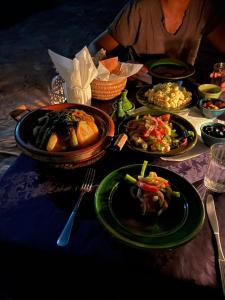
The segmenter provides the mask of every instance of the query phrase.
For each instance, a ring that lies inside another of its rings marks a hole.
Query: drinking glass
[[[66,98],[63,87],[64,80],[59,76],[57,75],[52,79],[51,88],[49,91],[49,99],[51,104],[58,104],[66,102]]]
[[[218,193],[222,193],[225,192],[225,143],[215,143],[217,144],[213,144],[210,148],[210,151],[208,167],[206,173],[204,177],[204,184],[206,188],[210,190]]]
[[[215,63],[213,67],[213,76],[211,82],[212,83],[218,85],[219,85],[223,82],[225,81],[225,62],[217,62],[219,63]]]

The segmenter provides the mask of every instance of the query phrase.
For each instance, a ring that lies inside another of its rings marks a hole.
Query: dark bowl
[[[208,133],[207,130],[207,129],[209,126],[214,130],[220,126],[224,128],[225,128],[225,125],[220,123],[209,122],[204,124],[200,127],[201,132],[201,136],[203,141],[206,145],[210,147],[212,145],[216,143],[225,143],[225,132],[224,130],[224,135],[219,137],[217,136],[213,136],[212,133]],[[222,125],[219,125],[220,124]]]
[[[220,99],[216,99],[213,98],[209,99],[201,99],[198,104],[198,106],[202,114],[203,115],[207,118],[217,118],[221,115],[225,113],[225,101],[224,101]],[[224,107],[219,109],[215,109],[208,107],[207,108],[205,107],[204,106],[205,103],[209,101],[214,105],[215,105],[219,102],[223,102],[224,103]]]
[[[101,158],[105,153],[107,148],[111,143],[115,130],[113,119],[108,114],[97,108],[80,104],[74,104],[64,103],[62,104],[58,104],[46,106],[27,113],[18,123],[15,129],[15,137],[18,147],[27,155],[36,160],[47,163],[54,167],[66,169],[72,169],[85,166],[92,164]],[[100,132],[100,136],[97,142],[92,145],[79,149],[71,151],[53,152],[42,150],[36,147],[34,143],[32,129],[36,126],[38,118],[50,111],[62,110],[63,109],[80,109],[93,116]]]

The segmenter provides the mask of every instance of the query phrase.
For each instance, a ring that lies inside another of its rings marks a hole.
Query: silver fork
[[[80,189],[80,194],[78,199],[74,207],[73,211],[72,211],[68,220],[64,228],[57,241],[57,245],[62,247],[67,245],[68,244],[72,229],[75,217],[83,197],[85,193],[86,193],[90,192],[92,188],[95,175],[95,171],[93,168],[89,168],[86,173],[85,176],[85,177]]]
[[[206,208],[211,226],[213,230],[214,235],[216,240],[218,253],[218,260],[220,272],[221,281],[224,297],[225,295],[225,260],[221,244],[220,239],[220,234],[218,221],[215,208],[214,200],[212,195],[210,193],[207,197],[206,204]]]

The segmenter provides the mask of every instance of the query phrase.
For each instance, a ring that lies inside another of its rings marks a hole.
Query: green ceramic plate
[[[192,98],[191,102],[179,108],[167,108],[150,103],[145,95],[145,93],[153,86],[144,86],[139,89],[136,94],[136,98],[139,103],[147,107],[152,110],[157,111],[162,111],[168,113],[176,113],[188,111],[189,109],[197,104],[198,100],[196,93],[192,93]]]
[[[167,169],[161,167],[148,165],[146,172],[155,171],[158,175],[163,177],[170,181],[173,190],[180,191],[180,198],[172,198],[168,209],[159,217],[142,216],[137,198],[134,196],[136,191],[134,186],[124,181],[124,177],[127,173],[133,176],[140,174],[141,164],[136,164],[123,167],[112,172],[103,179],[98,188],[95,195],[95,207],[98,218],[105,228],[116,238],[130,246],[149,249],[171,248],[186,243],[196,236],[202,227],[205,216],[204,207],[199,195],[195,188],[186,180],[177,174]]]
[[[195,71],[194,67],[181,61],[176,59],[166,58],[161,58],[163,59],[159,59],[148,61],[150,62],[145,63],[145,66],[147,66],[151,75],[158,78],[169,80],[178,80],[186,78],[192,76],[195,72]]]
[[[163,153],[159,151],[150,151],[139,148],[130,142],[128,133],[126,127],[127,122],[133,119],[135,119],[136,115],[135,115],[128,117],[121,122],[118,127],[119,133],[125,133],[128,135],[128,139],[126,145],[132,150],[141,153],[153,156],[157,156],[164,157],[172,156],[182,154],[190,150],[196,145],[198,138],[198,136],[195,128],[189,121],[182,117],[178,115],[170,113],[171,117],[170,118],[170,122],[180,138],[185,138],[187,135],[188,131],[192,131],[194,134],[194,136],[189,138],[187,144],[184,144],[172,149],[169,151],[165,153]],[[151,111],[147,112],[146,112],[138,114],[139,115],[139,119],[144,115],[149,113],[153,116],[159,116],[163,114],[165,112],[157,111],[158,112],[149,110]]]

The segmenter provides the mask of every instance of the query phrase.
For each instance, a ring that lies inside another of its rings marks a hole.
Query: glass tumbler
[[[206,173],[204,177],[204,183],[205,187],[212,191],[219,193],[221,193],[225,192],[225,143],[216,143],[211,146],[210,149],[209,162],[208,167]]]
[[[213,76],[211,82],[212,83],[218,85],[219,85],[223,82],[225,81],[225,62],[217,62],[219,63],[215,63],[213,67]]]
[[[52,79],[51,85],[51,89],[49,91],[49,96],[50,104],[60,104],[66,102],[66,98],[63,87],[64,80],[58,75]]]

